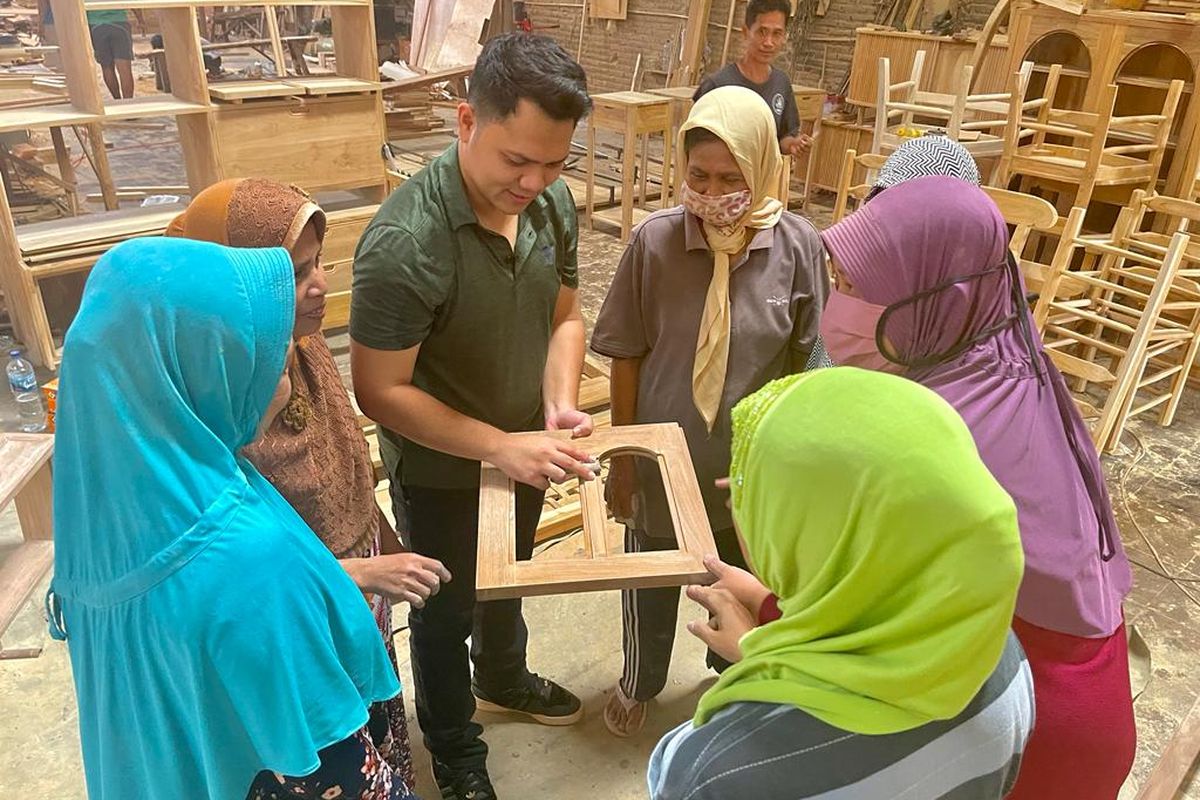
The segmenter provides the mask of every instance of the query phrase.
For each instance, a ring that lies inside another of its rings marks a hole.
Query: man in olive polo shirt
[[[393,487],[400,487],[412,550],[442,560],[454,577],[424,606],[409,613],[418,717],[443,797],[487,800],[495,796],[486,769],[486,747],[471,716],[477,707],[522,713],[548,725],[571,724],[582,716],[581,702],[563,688],[528,671],[525,660],[527,633],[519,601],[474,602],[480,460],[494,464],[516,481],[517,558],[530,558],[545,488],[571,474],[592,478],[587,452],[550,436],[513,436],[517,431],[570,430],[576,438],[591,434],[592,420],[576,408],[585,341],[577,294],[577,224],[574,202],[560,176],[578,120],[590,109],[583,69],[549,38],[518,33],[489,40],[475,66],[467,102],[458,108],[459,141],[390,195],[364,234],[356,252],[351,311],[352,367],[356,396],[363,411],[377,422],[388,449],[398,448],[399,462],[389,465]],[[465,642],[471,636],[472,680]]]

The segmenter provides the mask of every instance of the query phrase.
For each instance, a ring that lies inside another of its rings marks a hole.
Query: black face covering
[[[977,272],[945,281],[886,307],[876,326],[876,346],[886,359],[908,369],[917,369],[937,366],[964,352],[976,344],[989,338],[1014,325],[1018,325],[1030,359],[1039,380],[1043,382],[1043,372],[1039,355],[1033,339],[1032,328],[1028,307],[1020,291],[1021,285],[1019,267],[1014,256],[1008,251],[1004,262]],[[891,348],[884,345],[888,319],[897,311],[936,295],[958,284],[981,280],[1004,271],[1009,273],[1011,286],[1010,297],[1011,311],[1004,318],[967,338],[961,340],[943,352],[911,359],[905,359],[891,352]]]

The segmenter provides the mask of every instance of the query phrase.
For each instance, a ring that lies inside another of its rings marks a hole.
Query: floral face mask
[[[704,221],[716,227],[730,227],[736,225],[749,211],[752,200],[751,190],[747,189],[718,196],[712,196],[695,192],[685,181],[682,185],[680,196],[681,203],[686,209]]]

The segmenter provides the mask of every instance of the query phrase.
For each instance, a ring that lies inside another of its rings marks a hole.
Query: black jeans
[[[624,668],[619,685],[628,698],[645,703],[659,694],[666,684],[676,630],[681,590],[674,587],[622,590]],[[674,549],[678,546],[674,537],[655,536],[626,526],[626,552],[648,552]],[[719,556],[725,563],[745,569],[746,565],[733,527],[713,532]],[[720,673],[729,666],[729,662],[710,650],[707,654],[706,665]]]
[[[476,560],[478,529],[478,489],[436,489],[405,485],[402,498],[393,497],[398,517],[406,511],[409,544],[414,552],[442,561],[453,577],[423,608],[410,610],[410,642],[417,714],[426,747],[437,760],[453,770],[484,765],[488,748],[480,737],[483,728],[472,720],[475,708],[466,640],[471,637],[470,657],[477,683],[490,694],[523,684],[527,680],[526,649],[528,634],[519,599],[476,603],[475,594]],[[523,484],[516,484],[517,559],[530,559],[545,492]]]

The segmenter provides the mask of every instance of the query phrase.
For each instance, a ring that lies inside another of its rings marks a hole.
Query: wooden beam
[[[275,72],[277,77],[287,77],[287,66],[278,22],[277,11],[274,7],[264,5],[263,10],[266,29],[272,52],[272,59],[275,63]]]
[[[1200,698],[1195,703],[1182,721],[1147,780],[1136,796],[1136,800],[1174,800],[1200,754]]]
[[[684,36],[681,65],[674,75],[672,85],[677,86],[690,85],[699,81],[704,48],[707,37],[712,0],[691,0]]]
[[[737,8],[737,0],[729,0],[730,4],[728,13],[720,62],[721,67],[727,62],[730,45],[736,8]]]

